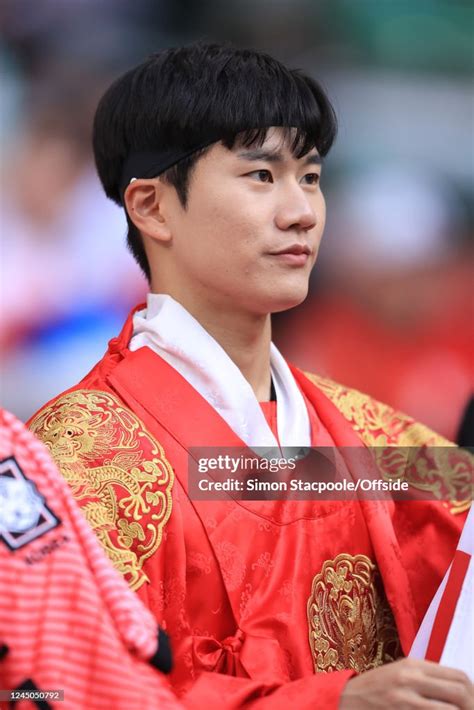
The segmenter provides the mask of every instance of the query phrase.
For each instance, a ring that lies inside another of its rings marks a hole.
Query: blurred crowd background
[[[473,386],[472,187],[473,150],[471,85],[473,64],[473,4],[466,0],[204,0],[3,0],[0,4],[1,142],[1,322],[0,339],[2,404],[24,420],[56,393],[78,381],[104,352],[108,339],[116,334],[129,308],[144,298],[146,284],[125,246],[126,227],[122,211],[104,197],[94,170],[90,139],[93,111],[102,92],[117,75],[158,49],[199,39],[224,40],[266,51],[322,80],[335,106],[340,122],[339,138],[324,167],[322,183],[328,206],[328,221],[319,260],[312,278],[310,295],[304,305],[275,319],[274,333],[277,344],[291,361],[364,391],[412,415],[454,440]]]

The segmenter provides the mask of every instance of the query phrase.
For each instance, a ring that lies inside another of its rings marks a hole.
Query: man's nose
[[[281,201],[275,217],[275,222],[278,228],[282,230],[287,230],[291,229],[304,231],[308,231],[315,227],[317,223],[317,216],[313,204],[300,186],[296,186],[287,189],[281,197]]]

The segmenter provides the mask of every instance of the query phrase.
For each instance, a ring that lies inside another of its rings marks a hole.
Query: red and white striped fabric
[[[14,416],[0,409],[0,689],[9,691],[26,685],[41,690],[64,690],[64,701],[46,700],[49,704],[37,706],[73,710],[113,708],[119,710],[167,710],[181,707],[168,685],[165,677],[147,662],[157,654],[158,632],[155,620],[108,560],[45,448]],[[21,701],[14,706],[20,709],[35,707],[30,701]]]
[[[411,650],[410,656],[440,663],[464,671],[474,683],[474,654],[472,648],[474,632],[474,511],[471,507],[452,562],[426,614]]]

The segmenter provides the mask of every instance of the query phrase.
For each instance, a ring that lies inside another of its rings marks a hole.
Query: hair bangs
[[[253,146],[259,147],[264,143],[270,127],[283,127],[284,131],[284,140],[288,142],[291,151],[295,157],[301,158],[315,147],[322,156],[327,154],[336,136],[337,124],[334,111],[324,92],[316,82],[297,70],[288,70],[280,65],[267,67],[265,72],[255,72],[255,69],[234,82],[230,76],[219,86],[214,98],[212,114],[221,119],[221,125],[214,128],[222,133],[222,141],[227,148],[232,148],[236,141],[246,148]],[[231,95],[226,91],[220,92],[219,88],[224,88],[229,84],[235,87]]]
[[[295,158],[301,158],[314,148],[318,149],[318,142],[313,132],[301,127],[296,127],[282,126],[282,143],[288,145],[291,152]],[[261,147],[264,143],[271,127],[264,127],[256,129],[248,129],[235,134],[230,138],[223,141],[224,145],[230,149],[237,143],[241,146],[246,148],[255,147]],[[279,126],[275,122],[274,126]],[[318,150],[322,156],[323,154]]]

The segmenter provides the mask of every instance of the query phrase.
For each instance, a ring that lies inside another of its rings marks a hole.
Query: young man
[[[174,688],[197,707],[240,707],[253,701],[256,707],[347,708],[417,706],[440,701],[467,708],[468,682],[461,673],[422,662],[403,661],[383,666],[407,653],[426,609],[450,561],[461,529],[461,518],[439,502],[419,503],[242,500],[196,501],[188,496],[188,457],[191,447],[443,445],[447,443],[422,426],[359,393],[289,367],[272,343],[270,314],[303,302],[323,231],[326,205],[320,188],[321,158],[327,154],[336,133],[332,107],[317,82],[261,53],[203,44],[160,52],[113,83],[101,101],[95,119],[94,148],[98,172],[107,195],[126,208],[130,248],[151,282],[147,305],[134,311],[102,360],[81,383],[42,408],[30,426],[48,446],[110,558],[170,634],[175,655]],[[433,462],[422,485],[442,491],[441,471]]]

